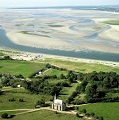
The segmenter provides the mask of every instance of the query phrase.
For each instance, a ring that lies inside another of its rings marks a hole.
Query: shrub
[[[76,117],[79,117],[79,115],[80,114],[76,113]]]
[[[77,106],[76,105],[75,110],[79,110],[79,107]]]
[[[5,119],[6,118],[8,118],[8,114],[6,113],[2,113],[1,117]]]
[[[19,102],[24,102],[24,100],[23,99],[19,99]]]
[[[13,102],[16,101],[15,98],[11,98],[13,99],[9,99],[9,102]]]
[[[104,120],[102,116],[97,119],[99,120]]]
[[[88,113],[84,114],[88,117],[90,117],[90,114]]]
[[[87,112],[86,109],[82,109],[81,111],[82,113],[86,113]]]

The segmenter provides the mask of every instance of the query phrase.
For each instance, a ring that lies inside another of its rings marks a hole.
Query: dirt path
[[[57,111],[58,113],[69,114],[76,114],[76,112],[72,111],[60,111],[52,109],[49,107],[43,107],[45,108],[32,109],[20,109],[8,110],[4,110],[0,111],[0,112],[4,112],[15,111],[25,111],[23,112],[22,112],[14,114],[14,115],[18,115],[30,113],[42,110],[44,110]]]

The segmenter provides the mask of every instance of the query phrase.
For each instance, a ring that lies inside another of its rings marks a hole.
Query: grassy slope
[[[95,71],[100,72],[98,71],[111,72],[109,71],[114,72],[115,72],[119,73],[119,67],[113,67],[105,65],[93,63],[86,63],[78,62],[66,61],[55,59],[47,59],[43,60],[39,60],[39,62],[44,62],[48,63],[46,62],[53,64],[54,64],[63,68],[67,68],[69,70],[73,70],[83,72],[90,72]]]
[[[46,110],[42,110],[37,112],[25,114],[23,115],[19,115],[13,118],[12,120],[84,120],[79,118],[78,119],[75,115],[63,114],[56,114],[56,112]]]
[[[43,68],[44,64],[43,63],[39,63],[24,61],[10,60],[11,61],[7,60],[1,60],[0,63],[0,73],[9,73],[13,75],[21,74],[25,77],[27,77],[34,72],[39,70]]]
[[[119,118],[119,102],[115,103],[101,103],[91,104],[84,106],[80,106],[79,109],[81,109],[85,108],[86,109],[88,113],[93,112],[98,116],[103,116],[104,118],[104,120],[118,120]]]
[[[75,91],[78,84],[79,83],[74,83],[70,85],[72,86],[70,87],[64,87],[62,91],[61,90],[61,95],[59,95],[59,98],[65,101],[66,103],[67,98]]]
[[[69,73],[67,71],[63,71],[54,69],[49,69],[48,71],[43,74],[46,75],[51,75],[49,76],[57,75],[58,77],[62,74],[67,75]]]
[[[34,94],[30,94],[27,92],[28,91],[22,88],[13,88],[7,87],[9,88],[2,89],[6,91],[3,96],[2,94],[0,97],[0,110],[5,110],[9,109],[7,110],[16,109],[25,109],[34,108],[37,101],[41,99],[42,98],[46,99],[46,101],[49,101],[52,97],[49,95],[40,95],[42,94],[38,95]],[[8,100],[14,98],[15,98],[16,101],[12,102],[8,102],[10,101]],[[23,99],[27,102],[19,102],[19,99]]]

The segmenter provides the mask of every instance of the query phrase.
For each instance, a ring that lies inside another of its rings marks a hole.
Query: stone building
[[[62,111],[66,110],[66,104],[62,101],[64,100],[56,99],[56,95],[55,94],[54,100],[52,105],[52,109],[53,109],[57,110]]]

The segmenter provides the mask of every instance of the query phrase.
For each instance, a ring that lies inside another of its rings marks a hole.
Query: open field
[[[0,111],[0,117],[2,113],[6,112],[10,115],[15,115],[13,114],[21,113],[29,110],[14,110],[12,111]],[[1,117],[0,119],[1,120]]]
[[[50,69],[43,74],[44,75],[52,75],[50,76],[57,75],[59,78],[61,74],[67,75],[69,73],[67,71],[63,71],[54,69]]]
[[[3,95],[0,96],[0,110],[7,110],[22,109],[31,109],[35,108],[35,105],[37,101],[43,98],[47,101],[51,101],[49,100],[53,97],[49,95],[38,94],[40,95],[34,94],[29,93],[27,90],[26,90],[22,88],[15,88],[7,87],[2,89],[4,91],[5,91]],[[12,102],[9,102],[9,99],[12,99],[13,98],[16,100]],[[25,102],[19,102],[19,99],[24,99]]]
[[[88,73],[94,71],[101,72],[99,71],[110,72],[114,72],[119,73],[119,67],[113,67],[101,64],[98,63],[98,61],[94,63],[90,63],[80,62],[75,62],[66,60],[54,59],[50,58],[52,59],[49,58],[45,58],[47,59],[39,60],[36,62],[41,62],[48,63],[59,66],[60,67],[65,68],[69,70],[72,70],[80,72]]]
[[[83,106],[80,106],[79,108],[80,110],[85,108],[86,109],[88,113],[94,112],[97,116],[103,116],[104,118],[104,120],[118,120],[119,116],[118,112],[119,114],[119,108],[118,110],[119,106],[119,102],[114,102],[116,103],[111,102],[113,103],[99,103],[91,104]]]
[[[83,119],[77,118],[76,115],[64,114],[58,113],[57,115],[55,111],[42,110],[40,111],[35,112],[22,115],[18,115],[13,118],[12,120],[25,120],[23,119],[28,120],[85,120]]]
[[[38,63],[25,61],[10,60],[1,60],[0,63],[0,73],[9,73],[13,75],[16,75],[21,74],[25,77],[29,77],[29,75],[41,69],[46,65],[42,63]]]
[[[62,90],[60,96],[59,94],[59,98],[66,102],[67,98],[75,91],[78,84],[79,83],[74,83],[70,85],[72,86],[70,87],[64,87]]]

